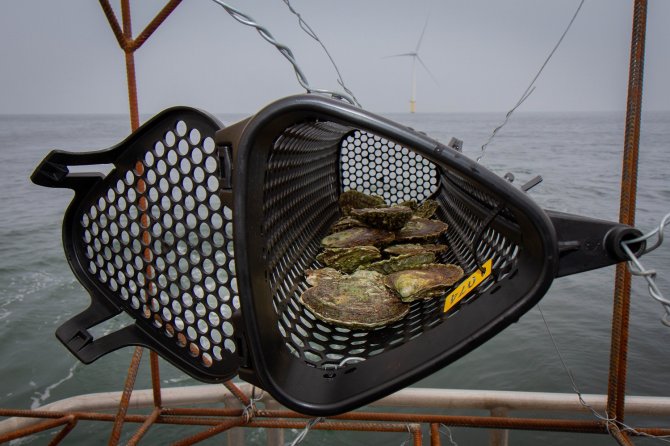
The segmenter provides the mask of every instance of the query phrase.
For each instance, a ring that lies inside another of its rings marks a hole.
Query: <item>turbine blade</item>
[[[426,71],[437,85],[439,86],[439,84],[436,78],[428,68],[421,58],[417,54],[416,58],[421,64]]]
[[[420,47],[428,24],[429,16],[427,16],[426,19],[422,32],[416,46],[415,53],[418,53]]]

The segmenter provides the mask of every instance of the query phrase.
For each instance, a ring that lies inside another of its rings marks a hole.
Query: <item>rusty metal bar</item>
[[[161,410],[160,407],[155,407],[149,416],[136,432],[131,438],[128,442],[126,446],[136,446],[141,439],[155,422],[161,414]]]
[[[634,4],[626,120],[625,136],[623,156],[622,179],[620,209],[620,222],[632,226],[635,222],[638,159],[641,118],[641,110],[645,43],[647,4],[647,0],[635,0]],[[626,377],[627,371],[627,357],[629,326],[631,276],[624,264],[619,263],[616,270],[612,325],[607,413],[620,422],[624,422]],[[626,433],[620,433],[624,438]]]
[[[112,432],[110,436],[109,445],[113,446],[117,445],[120,438],[122,427],[124,422],[133,388],[135,383],[136,378],[143,351],[142,347],[136,347],[128,371],[121,400],[120,400]]]
[[[136,38],[135,38],[130,45],[131,51],[133,52],[140,48],[144,43],[156,30],[181,2],[183,0],[170,0],[167,5],[163,8]]]
[[[351,421],[369,423],[379,422],[444,424],[449,426],[468,427],[499,428],[521,430],[556,431],[591,433],[607,433],[607,427],[604,422],[587,420],[560,419],[509,418],[470,416],[452,416],[429,414],[353,412],[331,418],[335,420],[346,422]],[[81,412],[67,413],[3,409],[0,416],[28,416],[44,418],[61,418],[71,415],[81,420],[113,422],[115,418],[113,414]],[[195,416],[199,411],[205,417],[209,415],[211,409],[189,409],[190,416],[182,416],[168,415],[159,417],[155,422],[161,424],[198,425],[218,426],[225,420],[219,417],[209,418]],[[273,427],[269,424],[282,419],[306,419],[305,415],[286,410],[271,411],[259,410],[255,419],[248,423],[248,427]],[[632,433],[636,435],[670,435],[670,428],[643,427],[634,429],[640,434]],[[124,422],[145,423],[152,415],[125,415]],[[244,420],[239,409],[234,415],[233,420]],[[274,418],[274,420],[261,420],[261,418]],[[295,425],[282,425],[282,427],[291,427]],[[171,412],[166,409],[166,414]]]
[[[153,351],[151,351],[150,354],[151,375],[152,381],[153,401],[155,407],[162,407],[162,395],[160,382],[159,361],[158,355]]]
[[[49,420],[28,427],[23,429],[19,429],[1,436],[0,437],[0,444],[26,436],[31,435],[63,425],[71,423],[73,416],[68,414],[65,414],[55,419]]]
[[[610,429],[610,434],[617,442],[620,446],[635,446],[625,433],[621,431],[618,427],[615,426]]]
[[[430,426],[430,445],[433,446],[441,446],[441,441],[439,427],[441,426],[437,423],[431,423]]]
[[[102,9],[116,38],[119,45],[124,51],[129,47],[129,43],[126,39],[116,16],[108,0],[99,0]]]
[[[56,446],[73,430],[77,423],[76,417],[70,415],[65,418],[70,418],[70,420],[58,434],[49,442],[48,446]]]
[[[138,101],[134,57],[134,53],[131,46],[132,38],[131,16],[129,0],[121,0],[121,4],[123,27],[123,34],[126,45],[124,49],[126,68],[128,91],[131,126],[133,131],[139,127]]]
[[[249,397],[245,393],[241,391],[239,387],[234,384],[232,380],[228,380],[223,383],[226,388],[242,403],[244,407],[248,407],[251,405],[251,401]]]
[[[227,420],[207,430],[186,438],[173,444],[173,446],[189,446],[212,437],[233,427],[241,426],[246,423],[245,417],[239,417]]]

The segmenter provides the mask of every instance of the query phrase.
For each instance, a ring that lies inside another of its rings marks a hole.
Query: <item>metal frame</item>
[[[608,392],[606,396],[583,395],[584,399],[596,409],[605,408],[613,421],[574,419],[520,418],[507,416],[507,410],[523,409],[568,410],[576,413],[585,411],[576,395],[511,392],[466,391],[457,398],[456,391],[429,389],[405,389],[374,404],[399,407],[455,409],[475,408],[489,410],[493,416],[452,416],[427,413],[352,412],[314,423],[301,414],[276,408],[276,403],[269,399],[263,399],[266,408],[258,409],[251,399],[252,391],[249,385],[239,387],[230,381],[226,383],[227,393],[219,387],[203,386],[162,390],[160,386],[158,358],[154,352],[150,355],[152,390],[132,392],[143,351],[135,349],[122,393],[88,395],[71,398],[66,402],[54,403],[39,410],[0,409],[1,417],[18,417],[0,422],[0,443],[61,427],[60,431],[50,440],[50,445],[59,444],[82,419],[113,422],[109,445],[118,445],[124,422],[141,423],[128,444],[137,444],[155,423],[210,426],[198,434],[178,441],[177,445],[190,445],[226,431],[233,427],[302,428],[337,430],[387,432],[409,432],[415,445],[422,444],[422,425],[430,425],[430,445],[440,445],[439,425],[487,428],[496,430],[491,438],[492,444],[506,444],[505,429],[544,430],[609,434],[621,445],[632,445],[630,435],[670,435],[670,427],[638,428],[633,432],[622,429],[625,414],[666,415],[670,414],[670,398],[658,398],[625,396],[630,298],[630,274],[624,264],[618,264],[615,281]],[[633,22],[621,190],[620,223],[634,226],[647,8],[647,0],[634,0]],[[171,0],[136,38],[132,39],[130,0],[121,0],[122,22],[120,26],[108,0],[98,0],[125,55],[131,127],[134,131],[139,125],[137,90],[135,78],[134,54],[182,1]],[[230,399],[232,394],[238,402],[236,408],[175,408],[172,404],[185,403],[197,405]],[[149,415],[127,414],[131,407],[153,407]],[[283,444],[281,433],[268,437],[279,444]],[[93,405],[79,406],[80,401],[94,401]],[[112,407],[116,408],[116,414],[101,412]],[[113,405],[100,404],[111,399]]]

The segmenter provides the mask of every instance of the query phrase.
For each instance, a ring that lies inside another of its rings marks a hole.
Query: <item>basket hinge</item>
[[[611,265],[628,260],[620,245],[623,240],[635,238],[642,234],[639,230],[623,224],[553,211],[545,211],[551,219],[557,233],[557,245],[559,253],[559,263],[556,278]],[[637,253],[644,249],[644,241],[634,248]]]

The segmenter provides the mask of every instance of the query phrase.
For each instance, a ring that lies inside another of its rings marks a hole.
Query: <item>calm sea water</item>
[[[65,262],[60,239],[62,213],[72,197],[68,190],[39,188],[28,181],[29,175],[48,151],[55,148],[75,151],[106,148],[125,138],[130,127],[125,116],[0,116],[0,378],[0,407],[33,408],[77,394],[121,390],[132,349],[117,351],[90,365],[79,364],[54,337],[55,328],[88,305],[88,297]],[[482,164],[501,175],[512,171],[520,185],[539,173],[545,181],[529,193],[544,208],[617,221],[624,113],[528,114],[518,113],[490,146]],[[452,365],[415,385],[427,387],[533,391],[572,392],[571,384],[554,349],[538,310],[534,309],[494,339]],[[567,363],[583,393],[606,393],[614,274],[612,267],[556,280],[540,304]],[[643,280],[634,278],[632,303],[627,394],[635,395],[670,396],[670,329],[658,322],[663,309],[648,296]],[[644,115],[639,169],[637,226],[645,231],[651,229],[670,208],[670,112]],[[445,143],[453,136],[464,140],[464,154],[474,158],[491,131],[501,120],[500,114],[396,114],[388,117],[416,128]],[[401,434],[331,433],[312,431],[302,444],[364,445],[401,444],[408,436]],[[510,444],[615,444],[606,436],[511,431]],[[670,248],[667,244],[644,258],[644,264],[659,270],[659,287],[670,296]],[[64,444],[87,444],[108,439],[109,430],[82,422]],[[164,444],[200,429],[156,426],[146,443]],[[452,431],[456,444],[487,444],[488,431],[455,427]],[[197,384],[164,362],[160,374],[165,386]],[[265,432],[247,430],[248,444],[264,444]],[[143,365],[135,388],[149,388],[148,366]],[[48,444],[49,433],[21,441],[20,444]],[[223,123],[230,124],[240,117],[222,115]],[[225,444],[225,436],[204,444]],[[667,419],[649,422],[667,425]],[[297,433],[288,431],[287,442]],[[134,428],[126,428],[126,439]]]

